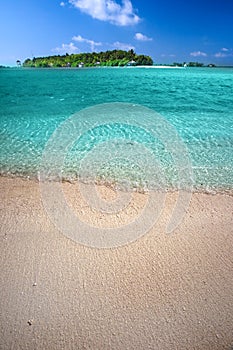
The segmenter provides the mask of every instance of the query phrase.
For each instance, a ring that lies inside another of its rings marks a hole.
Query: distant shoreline
[[[156,65],[148,66],[144,65],[138,66],[123,66],[125,67],[116,66],[110,67],[112,66],[90,67],[81,67],[83,68],[77,67],[28,67],[6,66],[0,65],[0,69],[22,69],[26,70],[31,69],[39,69],[44,70],[48,69],[51,70],[64,69],[69,70],[98,69],[123,69],[127,68],[131,69],[134,68],[159,69],[184,69],[189,68],[187,69],[198,68],[208,68],[212,69],[221,68],[233,69],[233,66],[220,66],[210,67],[206,66],[200,67],[184,67],[168,65]]]

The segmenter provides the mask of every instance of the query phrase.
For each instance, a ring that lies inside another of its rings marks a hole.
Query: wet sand
[[[161,350],[186,349],[233,350],[233,221],[232,217],[233,197],[228,195],[193,194],[190,206],[184,219],[178,228],[170,235],[164,233],[176,197],[174,193],[167,195],[164,209],[156,225],[146,234],[131,244],[113,249],[98,249],[84,246],[66,238],[49,220],[42,203],[38,183],[19,179],[12,179],[1,177],[0,181],[1,195],[1,220],[0,243],[1,247],[0,292],[0,322],[1,326],[0,349],[120,349],[157,349]],[[65,191],[76,209],[81,212],[80,205],[81,201],[72,184],[64,184]],[[82,209],[83,219],[99,226],[104,219]],[[102,194],[111,197],[111,190],[101,188]],[[117,224],[118,217],[112,217],[113,225]],[[143,202],[144,195],[140,194],[139,203]],[[137,211],[138,206],[132,207]]]

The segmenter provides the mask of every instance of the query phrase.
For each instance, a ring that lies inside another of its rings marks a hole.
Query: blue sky
[[[138,54],[142,53],[150,55],[156,63],[167,63],[188,61],[197,61],[205,63],[215,63],[221,65],[233,65],[233,0],[197,0],[193,2],[189,1],[171,0],[161,1],[153,0],[149,1],[129,0],[16,0],[1,0],[0,5],[0,64],[7,65],[14,65],[17,59],[23,60],[35,56],[44,56],[57,54],[112,50],[116,48],[126,50],[133,48]]]

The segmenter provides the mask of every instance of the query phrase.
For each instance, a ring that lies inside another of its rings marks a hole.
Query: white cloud
[[[65,5],[66,4],[62,1],[61,3],[60,1],[60,6],[64,7]]]
[[[200,56],[205,57],[208,55],[205,53],[205,52],[198,51],[190,53],[190,56],[197,57],[202,57]]]
[[[101,46],[103,44],[100,42],[95,42],[95,41],[84,38],[81,35],[75,36],[71,39],[78,42],[84,42],[90,45],[92,51],[95,51],[95,47],[97,46]]]
[[[122,5],[118,4],[115,0],[69,0],[69,3],[83,12],[91,16],[92,18],[104,21],[107,21],[115,25],[124,26],[137,24],[140,20],[139,16],[135,14],[135,11],[130,0],[122,0]]]
[[[218,52],[214,54],[214,57],[218,58],[233,57],[233,51],[230,47],[230,49],[226,48],[220,48],[222,49]]]
[[[66,44],[62,44],[61,47],[57,47],[51,50],[54,52],[60,53],[62,54],[67,53],[69,54],[74,53],[80,50],[71,42],[72,43]]]
[[[130,44],[124,43],[122,43],[118,41],[116,42],[115,42],[111,45],[116,49],[128,51],[132,49],[134,50],[136,48]]]
[[[174,54],[161,54],[161,57],[176,57],[176,55]]]
[[[154,39],[147,37],[148,36],[141,34],[143,33],[136,33],[134,37],[136,40],[143,41],[151,41]]]
[[[228,55],[222,52],[219,52],[214,55],[216,58],[223,58],[228,56]]]

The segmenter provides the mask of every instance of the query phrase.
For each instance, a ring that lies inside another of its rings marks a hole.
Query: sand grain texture
[[[174,195],[168,196],[165,208],[157,224],[152,230],[132,244],[114,249],[96,249],[82,246],[68,239],[58,231],[49,220],[45,212],[41,201],[38,183],[17,179],[1,178],[1,224],[0,243],[1,255],[0,286],[0,322],[1,326],[0,349],[117,349],[160,349],[164,350],[177,349],[207,349],[211,350],[232,349],[233,343],[233,228],[232,215],[233,197],[224,195],[193,194],[189,210],[183,221],[176,231],[169,236],[164,233],[174,199]],[[72,184],[67,184],[68,188],[72,192]]]

